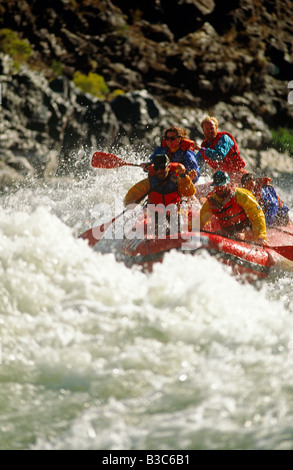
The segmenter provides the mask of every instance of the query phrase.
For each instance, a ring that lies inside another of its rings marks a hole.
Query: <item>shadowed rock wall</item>
[[[293,128],[293,106],[288,103],[288,82],[292,80],[293,34],[291,26],[293,6],[291,1],[285,0],[264,1],[232,0],[225,2],[210,0],[156,0],[74,1],[56,0],[47,4],[38,0],[8,0],[1,8],[1,27],[12,29],[29,42],[33,52],[26,66],[16,71],[8,55],[0,54],[1,110],[1,130],[0,153],[3,182],[33,174],[38,175],[81,173],[87,168],[91,152],[96,149],[111,150],[127,145],[137,148],[139,156],[147,155],[159,141],[163,128],[174,123],[188,128],[192,138],[201,139],[200,119],[207,113],[213,113],[219,118],[221,128],[234,133],[247,164],[262,168],[266,166],[265,160],[273,154],[270,129],[280,127]],[[111,101],[102,101],[83,93],[73,85],[72,79],[75,71],[84,73],[95,72],[102,75],[111,91],[119,89],[126,93]],[[62,76],[55,77],[53,63],[62,66]]]

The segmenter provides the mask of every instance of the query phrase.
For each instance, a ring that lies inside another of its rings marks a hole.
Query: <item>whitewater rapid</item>
[[[93,250],[77,236],[91,224],[93,207],[100,203],[113,204],[113,193],[120,201],[133,183],[145,176],[139,169],[124,168],[117,170],[99,170],[80,181],[65,179],[48,182],[34,182],[1,195],[0,220],[0,363],[0,449],[105,449],[109,450],[166,449],[293,449],[293,310],[292,273],[277,273],[257,286],[241,283],[232,276],[228,269],[206,254],[195,257],[188,254],[172,252],[149,275],[116,261],[115,254],[106,250]],[[291,186],[281,187],[285,201],[292,204]]]

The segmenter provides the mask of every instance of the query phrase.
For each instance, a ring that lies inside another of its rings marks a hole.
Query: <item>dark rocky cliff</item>
[[[207,113],[213,113],[218,117],[221,127],[233,132],[249,165],[264,168],[271,165],[271,130],[283,127],[290,129],[293,125],[293,106],[288,99],[289,92],[288,85],[293,78],[293,30],[292,26],[293,2],[288,0],[229,0],[225,2],[218,0],[127,0],[55,0],[49,3],[38,0],[8,0],[0,5],[1,27],[16,31],[21,39],[26,40],[30,45],[32,52],[26,63],[17,70],[5,52],[0,53],[1,109],[1,135],[0,150],[2,182],[23,178],[27,175],[64,174],[82,172],[88,165],[88,157],[93,149],[115,149],[127,145],[137,148],[139,156],[145,156],[158,142],[163,128],[171,123],[180,124],[189,129],[192,138],[201,139],[200,120]],[[83,93],[72,82],[76,70],[85,74],[93,72],[103,76],[110,92],[124,92],[114,99],[102,100]]]

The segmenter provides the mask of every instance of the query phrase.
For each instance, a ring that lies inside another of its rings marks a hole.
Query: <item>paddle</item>
[[[119,218],[128,210],[129,210],[129,207],[126,207],[121,213],[114,217],[109,221],[103,224],[99,227],[96,227],[89,229],[79,236],[78,238],[80,238],[88,240],[88,244],[92,247],[93,246],[100,241],[105,232],[112,223],[113,223]],[[149,191],[135,201],[135,204],[138,204],[151,192]]]
[[[91,163],[92,167],[97,168],[111,169],[120,167],[125,166],[132,166],[141,167],[140,164],[136,164],[128,162],[126,162],[120,158],[113,154],[109,153],[100,152],[96,151],[92,156]]]
[[[103,224],[99,227],[95,227],[88,230],[79,236],[78,238],[80,238],[88,240],[88,244],[92,247],[93,246],[100,241],[105,232],[112,223],[124,214],[127,209],[127,208],[124,210],[118,215],[113,218],[109,221]]]

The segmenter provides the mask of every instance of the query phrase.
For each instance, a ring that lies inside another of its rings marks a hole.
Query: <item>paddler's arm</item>
[[[251,192],[245,189],[241,188],[237,188],[235,194],[236,200],[240,206],[244,209],[249,220],[252,226],[252,229],[255,243],[256,242],[262,243],[266,246],[266,229],[265,216],[261,208],[255,198]]]
[[[150,186],[149,179],[147,178],[139,182],[129,189],[129,190],[125,197],[124,201],[124,205],[127,206],[131,204],[137,204],[137,200],[138,202],[142,197],[147,195],[148,194],[150,190]]]
[[[200,229],[201,231],[204,227],[209,221],[212,218],[213,214],[210,209],[208,200],[206,200],[203,205],[200,211]]]
[[[216,162],[222,162],[234,144],[233,140],[226,134],[223,134],[216,145],[214,149],[206,148],[200,146],[202,145],[196,144],[195,143],[195,148],[200,151],[201,154],[203,158],[207,158]]]
[[[195,186],[194,185],[189,175],[186,174],[178,177],[178,194],[182,197],[189,197],[193,196],[196,192]]]

